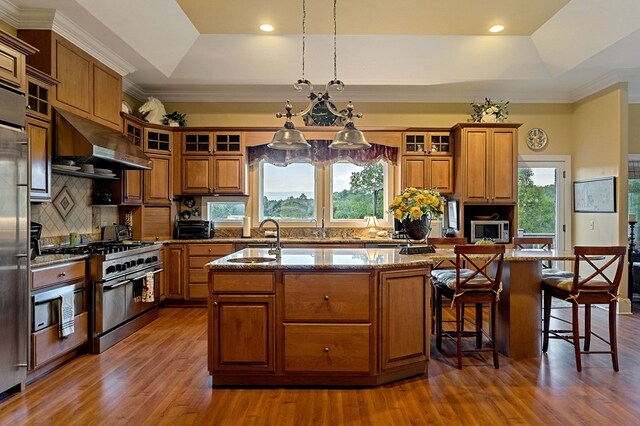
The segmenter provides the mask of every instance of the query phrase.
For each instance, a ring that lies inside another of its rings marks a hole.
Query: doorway
[[[570,250],[571,241],[570,228],[570,186],[570,156],[520,156],[518,164],[518,223],[517,236],[528,236],[553,237],[555,249],[562,250]]]

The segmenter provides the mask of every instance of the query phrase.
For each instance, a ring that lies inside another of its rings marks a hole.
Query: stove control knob
[[[116,271],[116,267],[114,266],[109,266],[108,268],[107,266],[106,272],[107,274],[112,273]]]
[[[115,266],[115,270],[117,271],[121,271],[122,269],[122,265],[118,264],[116,265]]]
[[[158,261],[158,257],[156,256],[152,256],[152,261],[154,262]]]
[[[140,258],[137,260],[137,264],[140,265],[144,263],[144,259]]]
[[[126,262],[122,264],[122,271],[128,270],[127,269],[128,265]]]
[[[152,262],[152,258],[150,257],[147,258],[146,257],[144,263],[147,264],[151,263]]]

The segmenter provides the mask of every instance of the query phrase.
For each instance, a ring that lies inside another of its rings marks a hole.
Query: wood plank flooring
[[[640,415],[640,315],[619,317],[620,373],[614,373],[609,356],[584,356],[582,374],[575,371],[572,347],[563,341],[552,340],[548,354],[539,359],[516,361],[501,356],[499,371],[492,368],[490,358],[465,358],[463,370],[454,368],[454,345],[445,342],[446,357],[433,348],[428,375],[370,389],[210,389],[206,359],[206,309],[198,308],[161,308],[159,319],[100,355],[85,355],[69,363],[0,404],[0,425],[41,424],[52,425],[401,425],[446,424],[484,425],[515,424],[636,424]],[[595,309],[593,323],[605,325],[606,311]]]

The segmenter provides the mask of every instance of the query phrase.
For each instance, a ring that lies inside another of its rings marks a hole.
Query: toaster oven
[[[175,235],[175,239],[208,239],[213,237],[214,235],[213,223],[211,221],[193,220],[180,220],[176,222]]]

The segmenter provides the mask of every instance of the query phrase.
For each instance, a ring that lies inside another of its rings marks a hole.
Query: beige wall
[[[628,119],[629,125],[629,154],[640,154],[640,104],[630,104],[628,109],[629,111],[629,115]]]
[[[17,35],[17,31],[16,28],[13,27],[5,22],[1,20],[0,21],[0,29],[12,35],[12,36],[16,36]]]

